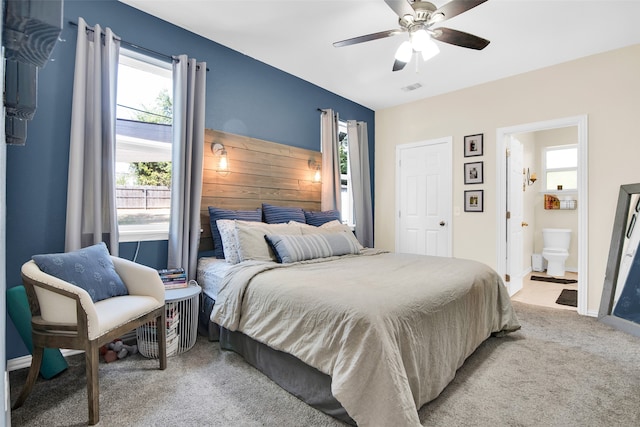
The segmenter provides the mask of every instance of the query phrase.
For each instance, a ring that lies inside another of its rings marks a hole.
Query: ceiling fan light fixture
[[[408,41],[404,41],[398,48],[395,55],[395,59],[400,62],[406,63],[410,61],[413,53],[412,44]]]
[[[427,61],[440,53],[439,48],[437,45],[433,40],[429,39],[425,46],[421,52],[424,61]]]
[[[432,15],[431,14],[430,22],[433,23],[437,23],[442,21],[445,20],[445,16],[443,12],[439,12]]]
[[[425,28],[420,28],[410,33],[411,45],[414,51],[421,52],[426,48],[431,39]]]

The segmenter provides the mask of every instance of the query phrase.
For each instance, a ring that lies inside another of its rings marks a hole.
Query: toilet
[[[560,229],[546,228],[542,230],[543,238],[543,249],[542,254],[543,258],[547,260],[547,274],[554,277],[563,277],[565,274],[565,262],[569,255],[568,249],[569,249],[571,237],[571,229]]]

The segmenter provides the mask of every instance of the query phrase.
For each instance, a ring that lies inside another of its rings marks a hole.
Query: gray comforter
[[[231,330],[237,330],[275,349],[292,354],[307,364],[332,377],[332,393],[359,426],[420,426],[417,409],[437,396],[454,377],[456,371],[476,348],[493,333],[514,331],[520,328],[506,289],[497,273],[484,264],[468,260],[387,253],[367,249],[364,255],[342,257],[291,264],[244,262],[232,268],[223,283],[211,316],[212,321]]]

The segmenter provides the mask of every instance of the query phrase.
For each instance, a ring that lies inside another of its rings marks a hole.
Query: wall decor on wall
[[[483,183],[483,162],[474,162],[470,163],[464,163],[464,184],[478,184]]]
[[[469,190],[464,192],[464,212],[483,212],[483,190]]]
[[[468,135],[464,137],[464,157],[483,156],[483,134],[475,134],[473,135]]]

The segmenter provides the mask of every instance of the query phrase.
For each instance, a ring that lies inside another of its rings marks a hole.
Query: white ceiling
[[[397,28],[397,15],[381,0],[119,0],[124,3],[191,31],[372,109],[377,110],[448,92],[609,50],[640,43],[640,0],[491,0],[438,25],[458,29],[492,41],[482,52],[437,42],[441,53],[427,62],[413,60],[401,71],[391,72],[395,51],[401,42],[408,38],[406,34],[339,48],[332,47],[333,42],[358,36]],[[419,83],[423,87],[407,93],[400,88]],[[434,0],[438,8],[448,1]]]

